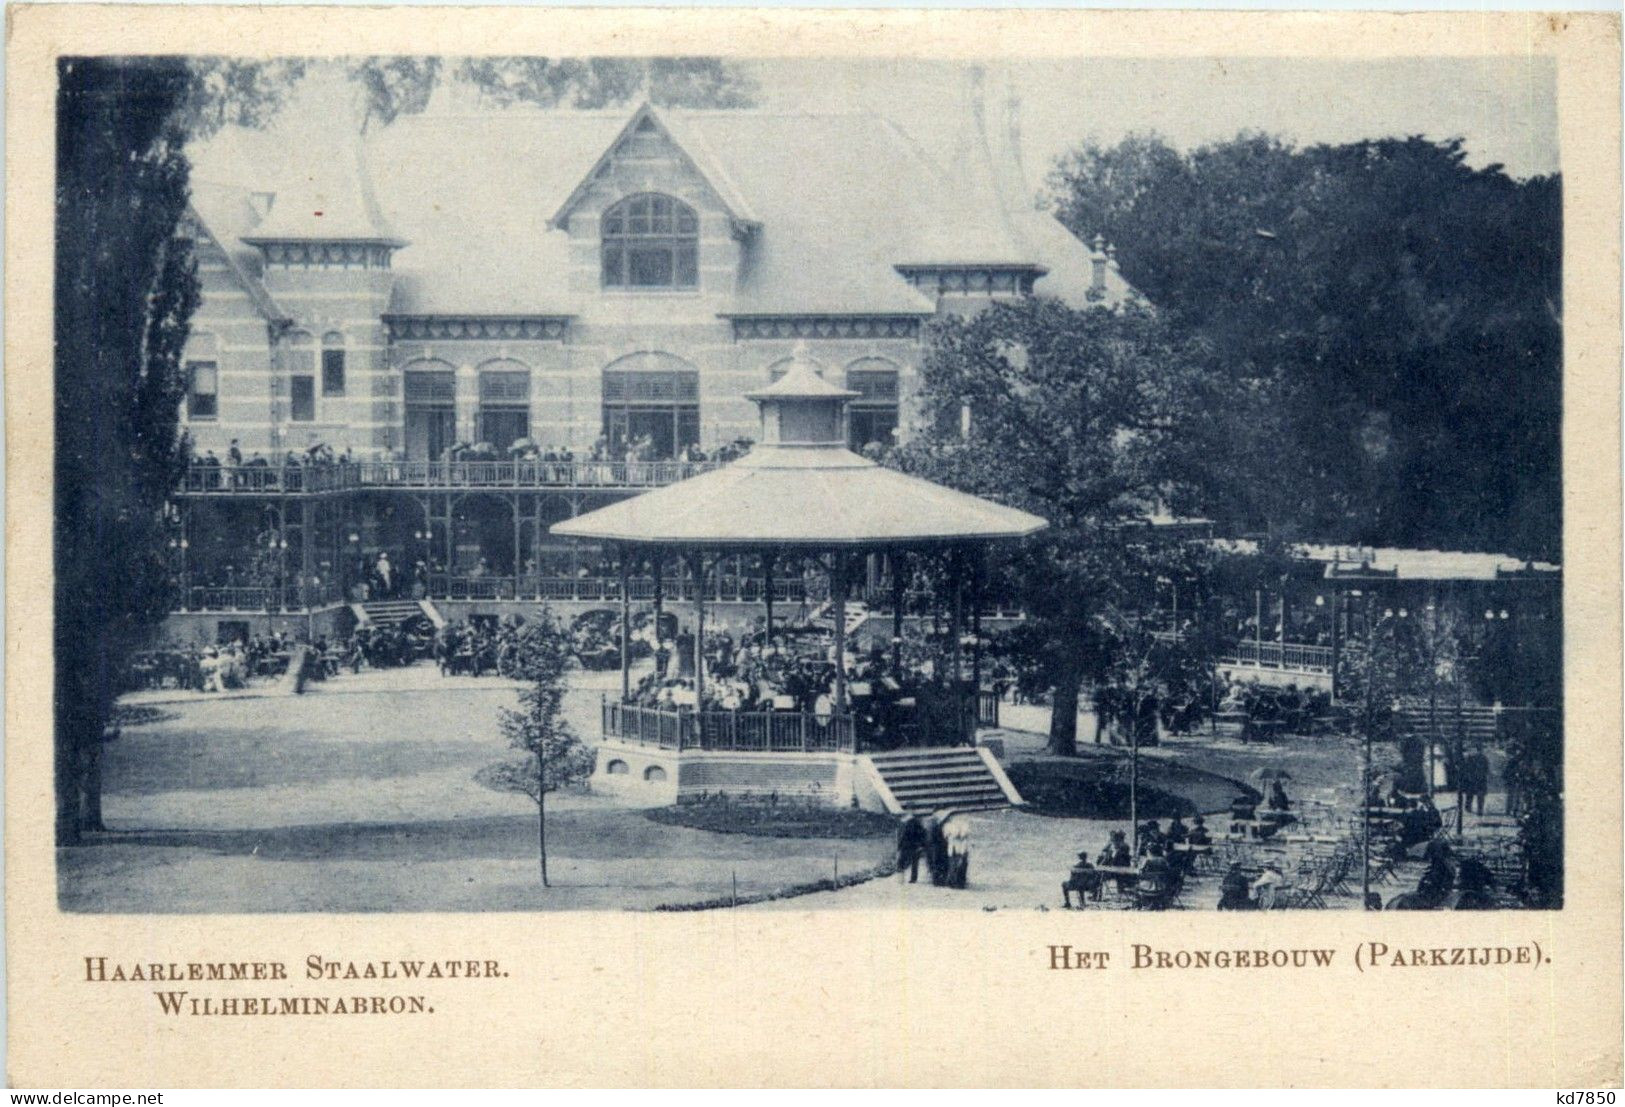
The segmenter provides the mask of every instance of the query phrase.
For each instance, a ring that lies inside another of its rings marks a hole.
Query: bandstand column
[[[621,676],[621,698],[623,704],[630,701],[630,637],[631,609],[628,550],[623,544],[618,549],[618,554],[621,600],[621,640],[620,644]]]
[[[764,652],[771,647],[773,636],[774,574],[774,553],[770,550],[761,555],[764,577],[764,598],[766,623],[763,647]]]
[[[844,662],[846,639],[846,603],[848,588],[846,556],[845,552],[837,552],[832,559],[831,584],[833,611],[835,658],[835,712],[839,715],[847,713],[847,688]]]
[[[892,667],[895,675],[901,673],[901,655],[904,615],[904,607],[906,598],[905,555],[901,549],[892,553],[893,628],[892,641]]]
[[[704,625],[705,608],[704,585],[705,570],[703,553],[690,554],[690,568],[694,586],[695,632],[693,662],[695,679],[696,709],[703,707],[704,687]]]
[[[979,719],[979,701],[981,690],[981,618],[983,573],[984,565],[980,549],[972,564],[971,586],[972,658],[972,691],[975,717]]]
[[[962,639],[964,631],[963,602],[963,568],[961,552],[956,549],[949,554],[948,568],[952,601],[950,617],[951,649],[951,685],[952,701],[955,711],[955,726],[959,740],[965,739],[965,706],[962,676]]]
[[[655,639],[655,661],[658,675],[664,678],[665,672],[660,663],[660,654],[663,642],[662,622],[663,612],[663,556],[657,549],[652,558],[651,565],[653,577],[653,604]]]

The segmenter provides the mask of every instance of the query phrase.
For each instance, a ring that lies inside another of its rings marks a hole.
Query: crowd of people
[[[1332,713],[1332,700],[1329,690],[1318,688],[1301,688],[1296,683],[1279,686],[1261,683],[1255,679],[1241,680],[1225,679],[1217,712],[1220,721],[1240,721],[1246,733],[1263,730],[1277,730],[1291,734],[1306,734],[1314,731],[1318,722]]]
[[[1120,894],[1131,889],[1146,907],[1161,908],[1171,905],[1198,858],[1210,853],[1214,842],[1203,815],[1196,815],[1188,826],[1181,815],[1171,818],[1165,831],[1154,818],[1140,826],[1132,848],[1126,830],[1113,829],[1106,844],[1092,860],[1087,851],[1081,852],[1063,884],[1063,905],[1070,908],[1072,894],[1077,894],[1079,907],[1087,900],[1099,901],[1107,883],[1114,882]]]
[[[648,435],[613,443],[607,435],[600,435],[590,448],[579,452],[572,446],[541,445],[526,436],[503,448],[488,442],[458,442],[448,447],[440,460],[450,463],[506,461],[538,466],[574,466],[578,461],[603,465],[623,463],[632,465],[674,461],[696,464],[726,464],[746,454],[754,443],[750,438],[738,438],[707,451],[694,442],[678,448],[672,456],[664,456]],[[357,460],[348,446],[338,452],[325,442],[270,455],[258,450],[245,453],[238,439],[233,438],[222,457],[211,448],[197,454],[188,442],[184,449],[191,464],[204,472],[202,490],[235,490],[240,488],[303,487],[301,474],[355,464]],[[571,474],[552,473],[538,467],[533,479],[543,483],[565,483]],[[404,465],[408,458],[398,449],[377,461]]]
[[[279,630],[211,645],[174,646],[137,652],[129,659],[124,684],[127,690],[152,690],[166,688],[204,692],[222,692],[247,687],[252,678],[282,675],[286,668],[295,640]]]
[[[631,702],[645,707],[737,711],[783,711],[827,717],[835,712],[837,665],[833,647],[820,641],[804,648],[765,642],[760,634],[738,641],[728,632],[707,633],[704,651],[705,676],[703,697],[696,688],[692,665],[693,636],[685,630],[672,641],[663,640],[654,648],[655,666],[633,689]],[[869,748],[885,748],[904,743],[908,730],[920,720],[918,712],[938,702],[928,694],[929,676],[915,669],[895,667],[886,651],[877,647],[859,655],[848,651],[840,661],[844,669],[848,710]]]
[[[449,622],[437,631],[433,643],[433,657],[442,675],[468,675],[478,677],[489,674],[512,678],[522,624],[516,617],[501,620],[457,621]]]

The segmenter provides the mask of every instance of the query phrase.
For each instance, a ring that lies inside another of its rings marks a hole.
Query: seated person
[[[1188,840],[1189,832],[1181,817],[1176,815],[1170,822],[1166,835],[1167,845],[1172,846],[1183,844]]]
[[[1110,840],[1099,856],[1097,864],[1104,866],[1117,867],[1126,867],[1130,865],[1132,860],[1129,846],[1124,832],[1120,830],[1113,830],[1110,834]]]
[[[1212,842],[1211,836],[1205,825],[1205,818],[1201,815],[1196,815],[1187,837],[1187,841],[1190,845],[1198,847],[1206,847],[1211,846]]]
[[[1240,862],[1233,862],[1221,882],[1221,897],[1217,906],[1218,910],[1254,910],[1258,908],[1251,896],[1251,884]]]
[[[1272,811],[1286,811],[1290,809],[1291,803],[1280,780],[1276,780],[1272,784],[1268,805]]]
[[[1266,865],[1260,876],[1251,883],[1252,897],[1257,907],[1263,909],[1274,907],[1281,888],[1287,882],[1284,874],[1277,868],[1272,865]]]
[[[1086,894],[1089,899],[1100,900],[1104,879],[1091,863],[1086,852],[1079,852],[1077,862],[1071,869],[1068,878],[1063,884],[1063,903],[1065,907],[1071,907],[1070,895],[1073,891],[1078,894],[1078,906],[1082,908]]]

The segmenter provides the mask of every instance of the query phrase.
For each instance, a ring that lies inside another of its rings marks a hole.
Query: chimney
[[[1103,236],[1097,233],[1092,242],[1091,256],[1092,274],[1089,295],[1091,299],[1100,299],[1106,295],[1106,274],[1110,259]]]

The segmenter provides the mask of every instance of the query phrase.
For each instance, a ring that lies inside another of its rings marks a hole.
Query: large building
[[[278,191],[197,181],[187,230],[196,239],[205,294],[186,354],[188,389],[181,420],[199,458],[224,461],[237,450],[242,467],[195,466],[180,497],[175,545],[185,611],[170,628],[189,638],[236,631],[274,614],[337,608],[381,552],[406,574],[423,561],[431,597],[466,603],[542,598],[590,600],[597,576],[577,550],[546,536],[551,522],[693,471],[692,450],[707,454],[756,432],[756,413],[743,395],[771,381],[798,348],[832,381],[860,393],[849,418],[854,448],[908,437],[927,323],[1001,300],[1048,294],[1080,306],[1132,297],[1107,249],[1080,241],[1036,205],[1020,166],[1013,113],[967,97],[961,124],[934,147],[875,114],[782,114],[748,111],[511,112],[408,117],[341,148],[296,144],[286,152],[300,184]],[[350,464],[283,468],[323,445]]]

